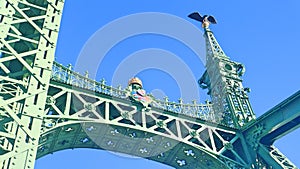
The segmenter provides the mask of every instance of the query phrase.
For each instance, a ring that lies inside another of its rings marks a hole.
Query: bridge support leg
[[[0,93],[0,115],[5,118],[0,119],[0,137],[3,144],[0,146],[0,165],[4,169],[29,169],[34,167],[39,141],[40,133],[43,122],[44,111],[54,58],[55,50],[64,3],[64,0],[42,0],[38,1],[28,0],[2,0],[0,4],[1,9],[0,14],[0,24],[1,28],[0,41],[0,82],[1,86]]]

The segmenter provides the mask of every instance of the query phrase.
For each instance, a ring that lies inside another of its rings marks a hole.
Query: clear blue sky
[[[207,1],[185,0],[174,0],[170,1],[164,0],[141,1],[135,0],[86,1],[80,0],[74,1],[66,0],[56,55],[56,61],[66,65],[70,63],[76,66],[84,64],[77,61],[83,56],[79,53],[94,33],[116,19],[132,14],[147,12],[159,12],[177,16],[196,26],[202,31],[199,24],[186,17],[189,13],[196,11],[215,16],[219,24],[210,26],[224,51],[233,60],[245,64],[246,70],[244,77],[244,87],[251,87],[250,100],[255,113],[259,116],[300,89],[300,81],[299,77],[300,67],[299,41],[300,37],[300,1],[296,0],[276,1],[267,0],[263,1],[256,0],[248,1],[233,0],[225,2],[215,0]],[[175,60],[162,69],[157,64],[151,68],[139,69],[138,75],[144,82],[145,89],[157,94],[157,96],[168,95],[170,99],[175,101],[182,95],[180,78],[174,73],[184,71],[190,71],[194,79],[198,79],[204,71],[204,66],[198,56],[187,45],[173,38],[156,34],[142,34],[124,39],[112,47],[96,69],[95,75],[97,80],[103,77],[107,80],[109,84],[118,83],[126,84],[127,80],[118,81],[118,71],[127,66],[135,67],[126,61],[144,54],[152,54],[149,58],[136,61],[136,65],[146,65],[142,62],[150,62],[156,59],[159,64],[164,58],[173,57],[189,68],[174,68]],[[71,150],[53,153],[36,161],[36,169],[79,169],[83,168],[88,169],[98,168],[125,169],[139,168],[144,169],[171,168],[148,160],[128,158],[102,151],[88,150]],[[300,146],[299,142],[300,130],[298,129],[275,143],[278,148],[293,162],[300,168]],[[98,47],[108,44],[112,39],[100,39]],[[162,22],[152,27],[169,27]],[[200,101],[205,101],[204,92],[200,92]],[[124,27],[115,27],[119,32],[126,31]],[[177,32],[178,27],[170,27],[170,32]],[[199,42],[199,50],[204,47]],[[88,64],[85,68],[91,71]],[[173,53],[177,57],[167,55]],[[138,26],[133,24],[131,28]],[[185,36],[191,36],[188,32]],[[129,74],[129,78],[135,74]],[[157,57],[156,54],[163,54]],[[187,83],[196,83],[188,81]]]

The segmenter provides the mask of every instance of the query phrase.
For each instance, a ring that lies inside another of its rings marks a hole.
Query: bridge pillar
[[[64,4],[64,0],[42,0],[38,1],[32,0],[5,0],[0,2],[1,11],[0,16],[0,26],[1,30],[0,39],[0,50],[1,54],[0,61],[0,113],[1,117],[0,124],[1,151],[0,152],[0,166],[4,169],[27,169],[34,168],[40,133],[43,122],[44,111],[51,74],[61,17]]]

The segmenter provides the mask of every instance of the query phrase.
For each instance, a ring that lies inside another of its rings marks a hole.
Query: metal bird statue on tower
[[[204,28],[208,28],[210,23],[214,24],[218,24],[217,23],[214,17],[210,15],[205,15],[202,17],[200,13],[196,12],[193,13],[191,13],[191,14],[187,16],[195,20],[202,22],[202,27]]]

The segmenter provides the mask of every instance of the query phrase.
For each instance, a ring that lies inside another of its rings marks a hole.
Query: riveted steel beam
[[[1,114],[7,114],[6,119],[11,118],[10,121],[1,120],[0,132],[4,138],[8,148],[0,154],[1,163],[3,169],[12,169],[33,168],[35,160],[44,110],[54,57],[55,49],[64,1],[58,0],[41,1],[23,0],[4,0],[0,2],[0,26],[1,30],[0,39],[0,50],[2,54],[0,60],[0,69],[1,67],[0,79],[1,89],[0,87]]]

